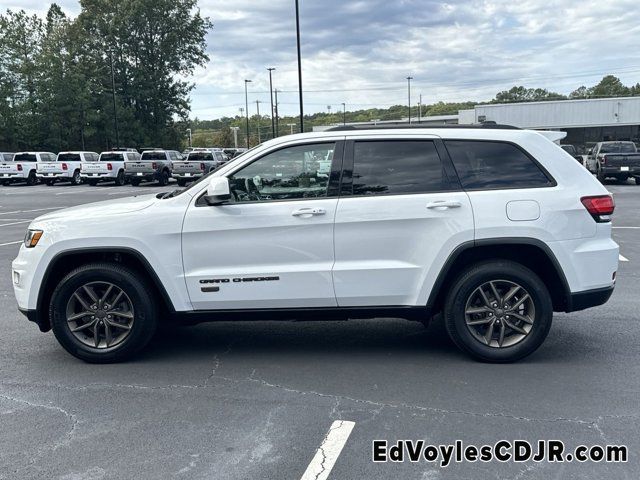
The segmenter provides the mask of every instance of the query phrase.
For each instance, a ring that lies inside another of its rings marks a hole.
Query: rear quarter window
[[[555,182],[544,172],[534,159],[517,146],[506,142],[459,140],[449,140],[444,142],[450,155],[464,189],[495,189],[534,188],[554,186]]]

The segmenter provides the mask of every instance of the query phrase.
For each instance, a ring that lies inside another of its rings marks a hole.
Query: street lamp
[[[238,149],[238,133],[239,127],[235,126],[231,126],[233,127],[230,127],[233,132],[234,138],[234,148]]]
[[[189,146],[191,149],[192,145],[192,130],[191,128],[187,128],[186,131],[188,132]]]
[[[275,121],[275,127],[276,135],[279,136],[279,125],[278,98],[278,91],[276,88],[274,92],[275,94],[275,105],[274,109]]]
[[[406,77],[408,84],[408,108],[409,114],[408,119],[410,125],[411,123],[411,80],[414,78],[411,76],[407,76],[409,77]]]
[[[302,85],[302,78],[301,55],[300,29],[299,14],[299,0],[295,0],[296,31],[297,45],[297,54],[298,72],[299,94],[300,123],[300,133],[304,132],[303,96]]]
[[[344,102],[342,103],[343,109],[343,125],[346,125],[346,103]]]
[[[271,105],[271,112],[272,134],[272,138],[275,138],[275,130],[274,107],[273,90],[272,75],[272,71],[276,70],[276,68],[272,67],[267,69],[269,72],[270,97]]]
[[[261,139],[260,128],[261,124],[260,119],[261,121],[259,105],[261,102],[260,100],[256,100],[255,102],[257,107],[257,129],[258,139],[258,143],[261,143]]]
[[[250,148],[249,133],[249,120],[248,99],[248,83],[252,83],[252,80],[244,79],[245,85],[245,105],[246,127],[246,146],[248,150]]]

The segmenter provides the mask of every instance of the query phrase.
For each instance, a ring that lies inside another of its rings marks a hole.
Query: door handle
[[[292,212],[292,216],[308,216],[306,215],[313,216],[322,215],[326,214],[326,210],[321,208],[302,208]]]
[[[463,205],[460,202],[456,201],[434,201],[427,204],[427,208],[430,209],[440,209],[459,208]]]

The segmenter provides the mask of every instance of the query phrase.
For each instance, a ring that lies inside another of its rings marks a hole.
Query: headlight
[[[36,230],[28,229],[24,239],[24,244],[26,248],[31,248],[35,247],[38,243],[43,234],[43,230]]]

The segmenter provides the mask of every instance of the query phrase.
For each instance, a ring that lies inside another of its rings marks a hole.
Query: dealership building
[[[427,125],[473,124],[492,122],[530,129],[562,131],[568,133],[563,143],[573,144],[579,147],[588,147],[599,141],[618,140],[630,140],[640,144],[640,97],[619,97],[615,98],[589,99],[478,105],[471,109],[459,111],[457,115],[445,115],[433,117],[412,118],[412,123],[423,123]],[[401,120],[389,121],[375,121],[350,125],[377,124],[400,124],[409,122],[407,118]],[[323,130],[331,126],[313,128],[319,130]]]

